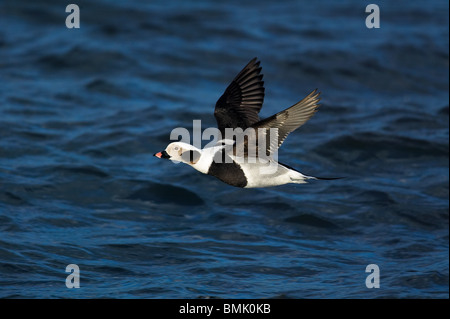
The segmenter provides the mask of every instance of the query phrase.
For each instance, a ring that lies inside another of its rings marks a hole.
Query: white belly
[[[267,187],[281,185],[289,183],[292,183],[290,170],[282,166],[275,162],[271,162],[269,163],[244,163],[240,164],[242,168],[247,179],[247,184],[245,188],[263,187]]]

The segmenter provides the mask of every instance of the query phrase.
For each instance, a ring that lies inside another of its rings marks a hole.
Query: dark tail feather
[[[347,178],[345,177],[314,177],[315,179],[322,180],[334,180]]]

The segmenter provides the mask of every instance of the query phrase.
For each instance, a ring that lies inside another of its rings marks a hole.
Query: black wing
[[[266,136],[266,155],[270,154],[276,151],[281,145],[290,133],[305,123],[314,115],[318,108],[320,99],[319,97],[320,93],[316,89],[307,96],[304,99],[285,110],[278,113],[251,126],[256,129],[264,129]],[[270,138],[270,128],[277,129],[277,134],[276,138]]]
[[[288,108],[272,116],[256,123],[251,126],[254,130],[250,132],[248,138],[235,144],[233,150],[235,155],[239,155],[242,151],[244,156],[258,156],[259,152],[259,148],[263,147],[266,152],[265,156],[270,156],[275,153],[290,133],[308,121],[314,114],[319,106],[320,94],[316,89],[299,102]],[[275,133],[275,136],[271,135],[271,133]]]
[[[260,63],[256,57],[249,62],[235,78],[227,88],[223,94],[216,103],[214,115],[223,138],[225,137],[225,128],[241,128],[244,130],[260,120],[258,114],[262,106],[264,98],[264,82],[262,81],[263,75],[259,73],[261,70]]]

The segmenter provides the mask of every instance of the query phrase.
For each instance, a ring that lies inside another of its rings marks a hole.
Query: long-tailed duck
[[[299,102],[288,108],[261,121],[258,114],[262,107],[264,96],[264,84],[259,61],[255,58],[250,61],[234,79],[216,103],[214,114],[222,137],[215,146],[200,149],[189,144],[181,142],[170,143],[164,151],[153,154],[157,157],[185,163],[205,174],[211,175],[232,186],[250,188],[275,186],[290,183],[305,183],[310,179],[330,179],[303,175],[303,174],[289,166],[278,162],[276,158],[276,152],[288,135],[309,120],[314,114],[319,106],[320,94],[316,89]],[[242,132],[229,138],[226,133],[233,132]]]

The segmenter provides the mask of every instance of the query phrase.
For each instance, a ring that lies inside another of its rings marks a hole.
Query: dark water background
[[[449,40],[448,1],[377,1],[381,11],[381,29],[366,29],[365,1],[139,1],[75,1],[81,9],[81,29],[65,28],[65,8],[69,1],[0,1],[0,297],[15,298],[202,298],[372,298],[379,297],[416,298],[449,298]],[[289,136],[278,154],[282,161],[312,176],[346,176],[346,179],[264,189],[237,189],[187,167],[156,159],[151,154],[166,148],[173,127],[192,127],[192,119],[202,119],[203,127],[214,126],[213,106],[234,75],[254,56],[261,58],[267,94],[261,117],[269,116],[297,102],[317,86],[322,92],[322,107],[306,125]],[[81,289],[65,288],[65,266],[74,263],[81,269]],[[366,289],[366,265],[380,266],[380,289]]]

